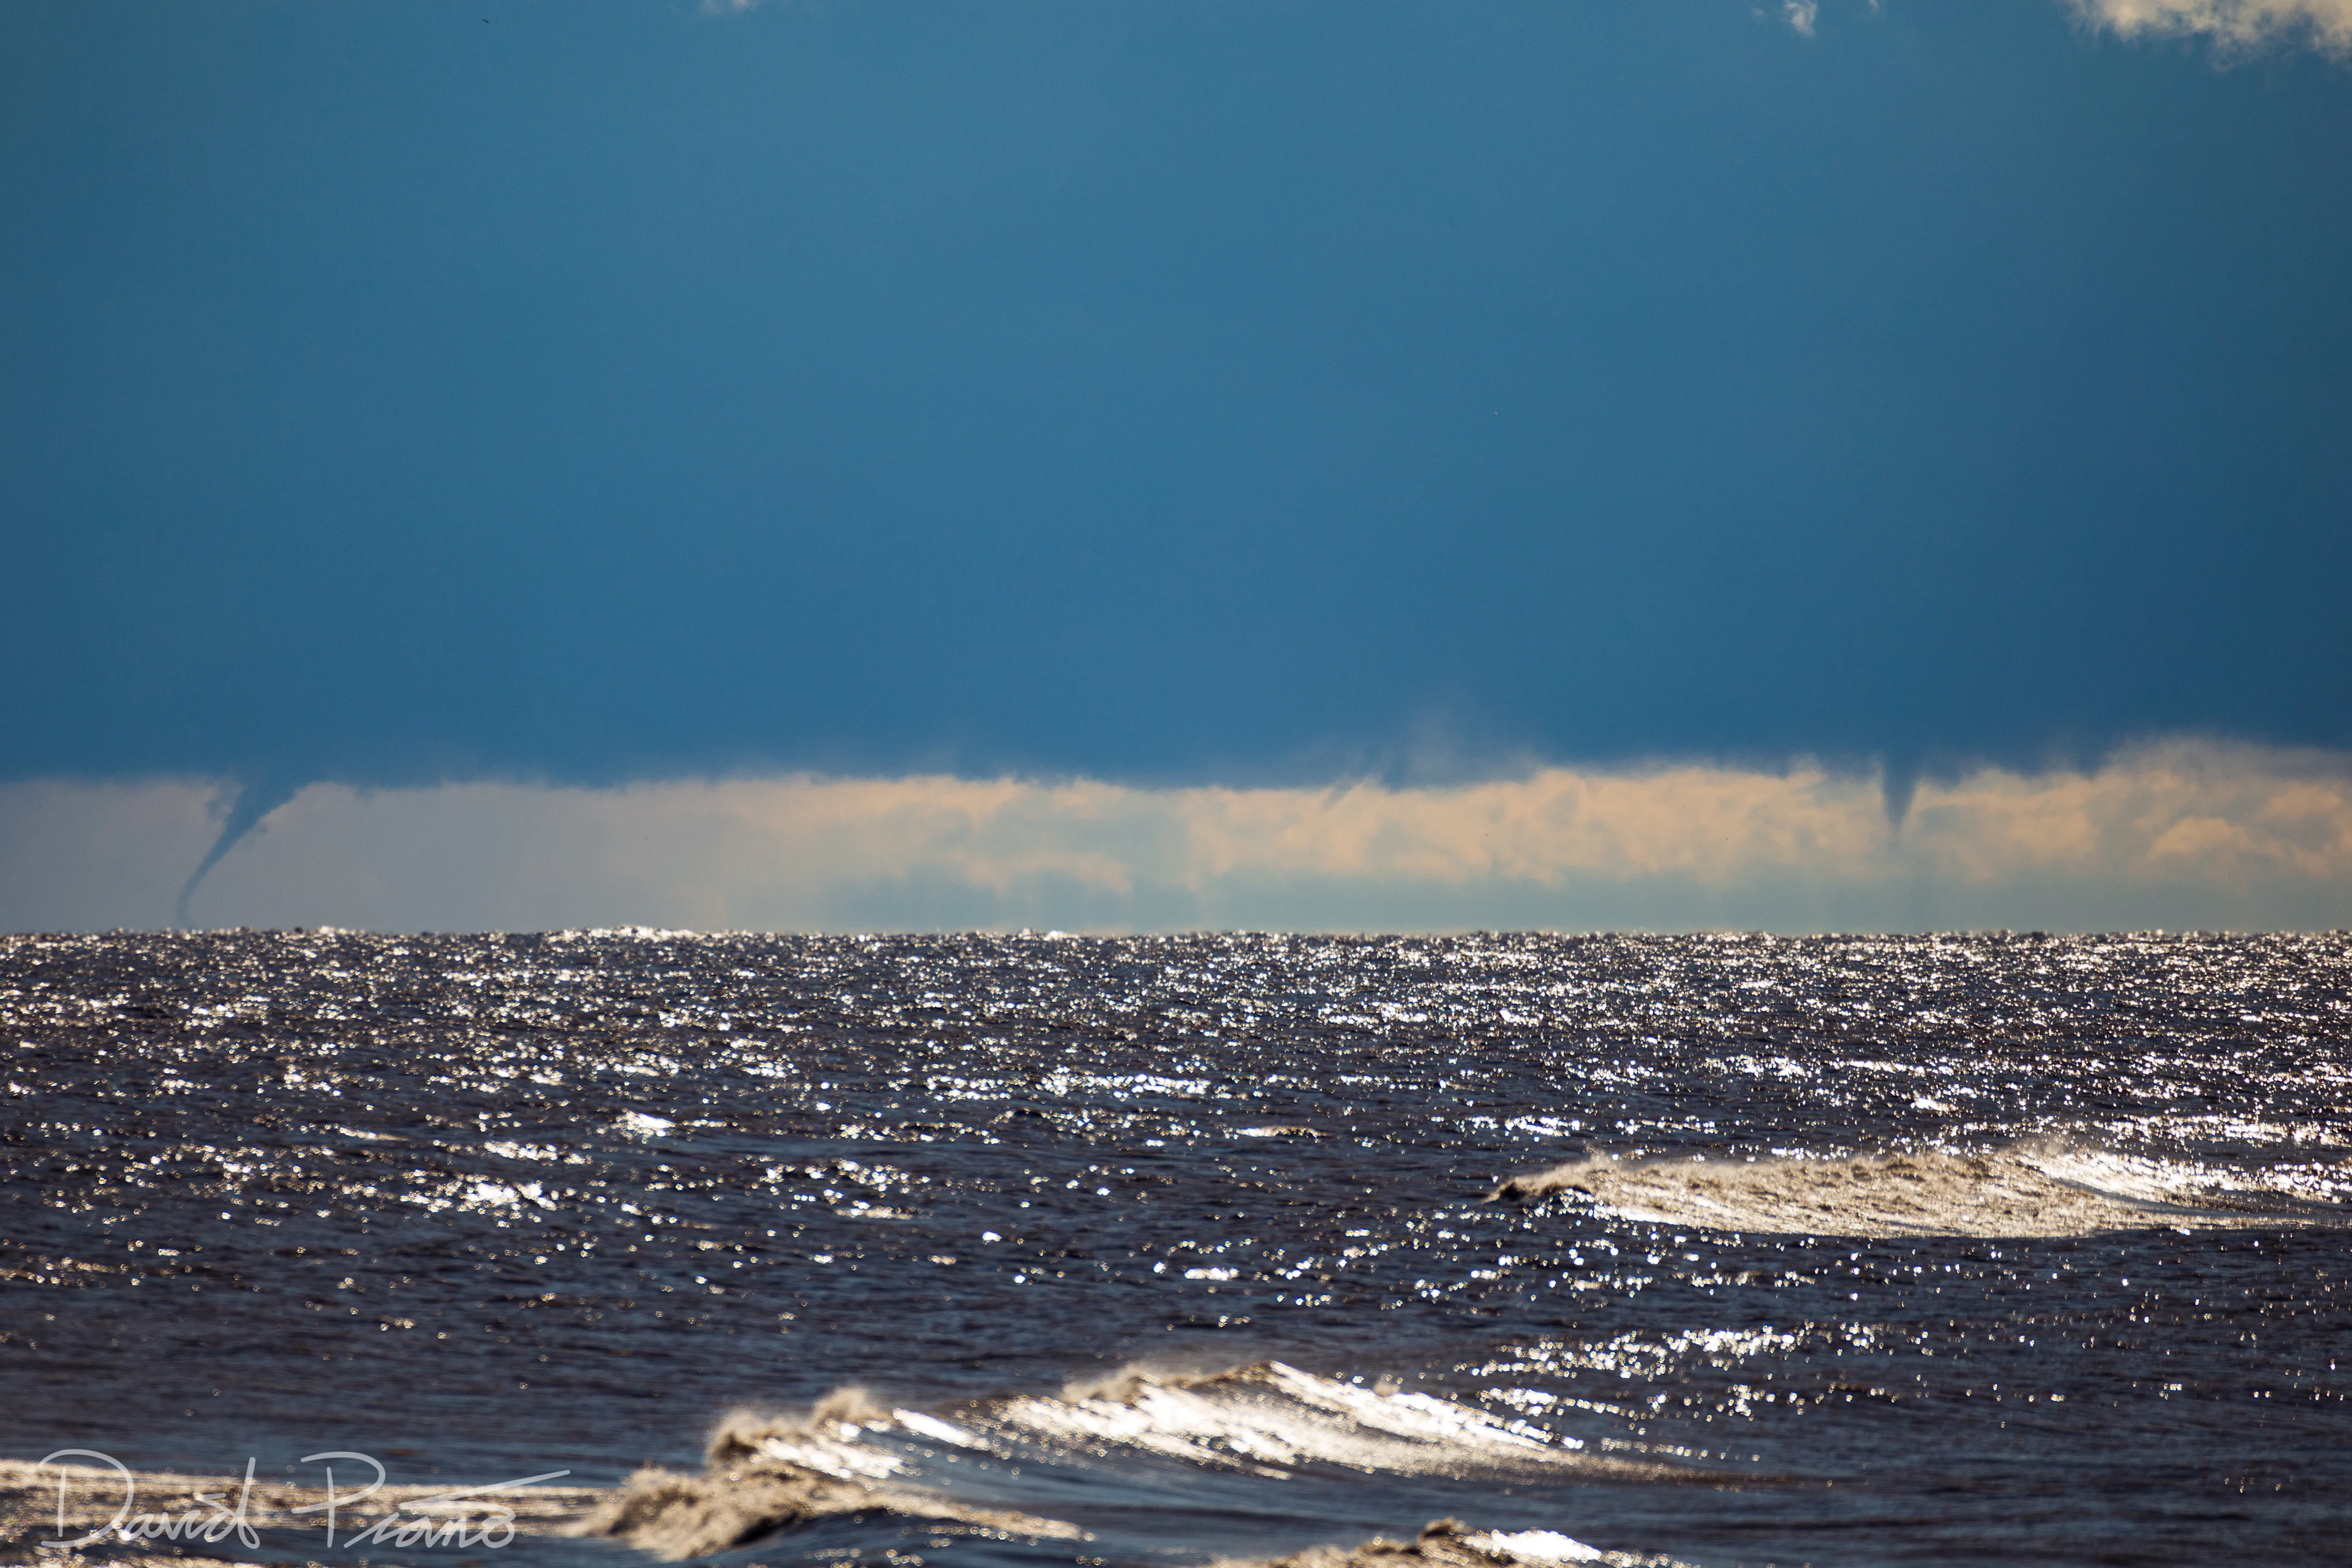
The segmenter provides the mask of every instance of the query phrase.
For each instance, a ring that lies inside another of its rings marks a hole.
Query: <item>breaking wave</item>
[[[2215,1229],[2342,1224],[2347,1211],[2339,1200],[2352,1169],[2322,1178],[2231,1170],[2049,1142],[1976,1153],[1923,1151],[1842,1158],[1711,1159],[1696,1156],[1635,1162],[1597,1155],[1504,1181],[1488,1195],[1492,1202],[1578,1193],[1617,1217],[1721,1231],[1870,1237],[1920,1236],[2047,1238],[2147,1228]]]
[[[572,1527],[572,1533],[614,1538],[674,1561],[724,1551],[794,1526],[845,1514],[893,1513],[936,1526],[1038,1539],[1086,1540],[1076,1524],[966,1502],[908,1483],[908,1451],[938,1443],[1003,1459],[1161,1459],[1279,1478],[1318,1465],[1399,1474],[1470,1478],[1540,1474],[1580,1479],[1715,1482],[1731,1478],[1654,1461],[1585,1454],[1582,1441],[1423,1394],[1334,1380],[1269,1362],[1198,1375],[1132,1368],[1053,1396],[1017,1395],[971,1402],[940,1415],[877,1405],[860,1389],[841,1389],[804,1414],[781,1416],[738,1411],[719,1422],[698,1475],[647,1467]],[[1444,1521],[1415,1547],[1377,1541],[1330,1558],[1332,1564],[1382,1561],[1381,1552],[1421,1551],[1421,1561],[1485,1564],[1603,1560],[1566,1537],[1537,1532],[1509,1538],[1528,1549],[1514,1557],[1505,1537],[1472,1536]]]
[[[1206,1374],[1176,1374],[1130,1368],[1099,1383],[1066,1389],[1060,1397],[1018,1396],[972,1406],[961,1417],[978,1432],[1096,1455],[1118,1451],[1274,1476],[1320,1464],[1366,1471],[1456,1477],[1572,1471],[1594,1479],[1709,1480],[1707,1473],[1658,1463],[1589,1455],[1582,1442],[1433,1396],[1327,1378],[1272,1361]]]
[[[1440,1519],[1426,1525],[1411,1543],[1377,1536],[1353,1548],[1318,1546],[1276,1560],[1219,1559],[1207,1568],[1556,1568],[1562,1564],[1599,1563],[1607,1568],[1683,1568],[1671,1559],[1601,1551],[1553,1531],[1475,1531],[1456,1519]]]
[[[1018,1462],[1170,1460],[1216,1469],[1284,1478],[1316,1467],[1431,1477],[1729,1483],[1734,1478],[1645,1459],[1589,1455],[1581,1440],[1424,1394],[1325,1377],[1272,1361],[1208,1373],[1181,1373],[1135,1366],[1054,1395],[1018,1394],[968,1402],[938,1414],[879,1405],[861,1388],[843,1387],[805,1410],[783,1415],[738,1409],[716,1423],[699,1472],[643,1467],[617,1489],[524,1487],[490,1489],[514,1535],[605,1538],[674,1562],[711,1555],[833,1518],[896,1516],[935,1531],[1044,1541],[1091,1540],[1076,1524],[945,1495],[920,1483],[937,1445]],[[1359,1564],[1418,1563],[1436,1568],[1537,1568],[1556,1563],[1664,1563],[1598,1550],[1550,1531],[1477,1533],[1454,1521],[1437,1521],[1411,1543],[1376,1539],[1352,1548],[1321,1547],[1279,1561],[1287,1568],[1356,1568]],[[83,1531],[106,1527],[108,1510],[129,1497],[111,1472],[0,1462],[0,1540],[25,1546],[55,1510]],[[415,1517],[416,1528],[486,1506],[476,1494],[385,1487],[378,1504]],[[253,1497],[252,1521],[272,1529],[300,1528],[319,1503],[313,1489],[266,1483]],[[141,1498],[173,1498],[194,1487],[235,1494],[236,1479],[138,1476]],[[199,1512],[204,1524],[221,1513],[216,1501]]]
[[[570,1532],[614,1539],[673,1561],[706,1555],[753,1542],[782,1530],[829,1517],[882,1513],[1027,1539],[1083,1539],[1083,1532],[1071,1524],[1005,1510],[976,1507],[919,1489],[892,1484],[905,1463],[893,1450],[866,1441],[868,1435],[899,1426],[923,1436],[957,1440],[953,1429],[917,1411],[883,1412],[859,1389],[845,1387],[797,1417],[735,1412],[722,1419],[709,1444],[704,1472],[689,1475],[650,1466],[639,1470]]]

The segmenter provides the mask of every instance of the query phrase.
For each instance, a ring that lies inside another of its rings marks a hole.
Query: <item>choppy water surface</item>
[[[794,1485],[847,1497],[725,1553],[729,1561],[1191,1563],[1402,1534],[1446,1514],[1530,1563],[1595,1551],[1698,1563],[2324,1562],[2352,1538],[2352,940],[2329,938],[789,939],[635,932],[420,939],[299,932],[1,939],[0,1458],[91,1447],[142,1470],[304,1479],[303,1454],[358,1449],[420,1486],[485,1482],[561,1470],[603,1497],[648,1461],[679,1473],[610,1540],[519,1537],[499,1561],[626,1563],[704,1546],[671,1502],[757,1531]],[[38,1535],[21,1510],[0,1552],[28,1556]],[[320,1556],[322,1543],[285,1533],[258,1555]]]

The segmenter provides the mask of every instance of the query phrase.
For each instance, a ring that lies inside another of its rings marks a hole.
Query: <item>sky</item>
[[[688,0],[0,0],[0,930],[171,924],[999,926],[2352,925],[2352,0],[863,0],[701,5]],[[1423,852],[1333,849],[1334,801],[1373,839]],[[1843,826],[1786,828],[1817,795]]]

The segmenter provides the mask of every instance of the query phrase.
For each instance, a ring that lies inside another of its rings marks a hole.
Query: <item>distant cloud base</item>
[[[427,930],[556,929],[637,923],[693,930],[1201,929],[2332,929],[2352,925],[2352,757],[2177,741],[2121,753],[2095,771],[2030,773],[1989,767],[1920,787],[1902,825],[1889,823],[1877,779],[1799,762],[1779,771],[1692,765],[1629,769],[1565,768],[1444,788],[1140,788],[1086,780],[778,777],[645,783],[609,790],[480,782],[367,792],[332,784],[304,788],[223,858],[194,900],[195,924]],[[224,790],[211,780],[132,783],[32,782],[0,787],[0,927],[18,931],[163,926],[183,881],[216,834]]]

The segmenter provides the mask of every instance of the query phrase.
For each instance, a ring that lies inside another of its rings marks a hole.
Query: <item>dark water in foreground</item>
[[[1433,1516],[1692,1563],[2344,1562],[2352,1531],[2352,938],[805,939],[625,933],[406,938],[300,933],[0,939],[0,1458],[93,1447],[140,1469],[296,1475],[322,1448],[375,1454],[401,1482],[480,1482],[553,1471],[604,1488],[648,1460],[691,1471],[726,1411],[789,1408],[863,1384],[872,1424],[820,1429],[823,1464],[1075,1524],[1092,1539],[1037,1541],[868,1514],[819,1521],[729,1553],[728,1561],[1191,1563],[1412,1531]],[[502,1563],[648,1563],[618,1542],[517,1540]],[[1496,1202],[1498,1178],[1553,1171]]]

